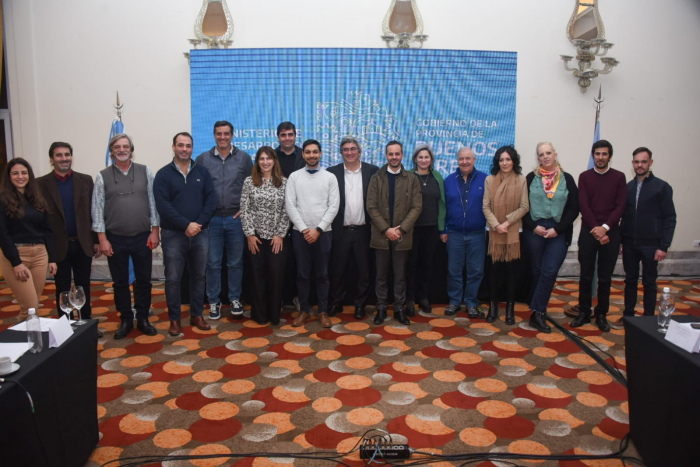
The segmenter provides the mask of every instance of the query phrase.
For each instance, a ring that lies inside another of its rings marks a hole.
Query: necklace
[[[416,173],[421,181],[423,186],[427,186],[427,182],[430,175],[430,174],[425,175],[425,179],[422,178],[420,174]]]

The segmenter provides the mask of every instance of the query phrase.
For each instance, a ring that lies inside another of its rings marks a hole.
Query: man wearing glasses
[[[131,297],[129,289],[129,257],[133,261],[135,277],[134,290],[134,306],[136,310],[137,328],[146,335],[154,335],[158,333],[148,320],[151,302],[151,284],[152,250],[159,245],[159,228],[160,223],[153,194],[153,174],[147,166],[131,162],[134,146],[130,136],[126,134],[117,134],[109,141],[109,150],[113,164],[100,172],[96,177],[92,201],[92,230],[97,233],[101,254],[106,255],[113,282],[115,304],[122,323],[113,338],[120,339],[126,337],[133,328],[134,314],[131,305]]]
[[[347,290],[346,283],[347,267],[351,257],[355,260],[357,275],[356,279],[357,289],[354,299],[356,319],[365,319],[365,307],[370,281],[370,268],[371,250],[369,246],[371,221],[365,207],[370,179],[378,170],[377,166],[361,161],[361,145],[355,137],[347,136],[341,140],[340,145],[343,162],[327,169],[337,178],[340,198],[339,210],[333,222],[331,276],[331,291],[333,302],[329,317],[342,313]]]

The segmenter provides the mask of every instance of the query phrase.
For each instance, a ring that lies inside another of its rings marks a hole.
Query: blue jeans
[[[485,230],[465,232],[448,231],[447,251],[448,255],[448,267],[447,288],[450,304],[459,306],[464,301],[468,308],[478,306],[477,294],[484,274],[484,264],[486,252]],[[462,279],[466,263],[466,280]]]
[[[653,316],[655,312],[657,296],[657,287],[656,282],[658,275],[658,262],[654,260],[656,252],[659,248],[655,246],[638,245],[634,245],[631,239],[623,239],[623,264],[625,272],[625,287],[624,296],[625,308],[623,314],[627,316],[633,316],[635,307],[637,300],[637,290],[639,275],[639,266],[641,261],[642,267],[643,300],[644,316]]]
[[[214,216],[209,222],[209,245],[208,260],[206,270],[206,289],[208,300],[210,304],[220,303],[219,295],[221,291],[221,273],[224,244],[227,252],[226,265],[228,269],[228,297],[232,302],[240,299],[243,270],[243,256],[246,240],[242,227],[240,217],[234,219],[233,216]]]
[[[165,291],[169,320],[181,320],[181,283],[183,274],[186,266],[189,274],[190,316],[202,316],[204,295],[205,268],[209,245],[209,232],[206,228],[193,238],[188,237],[182,232],[165,229],[161,229],[161,238],[164,262],[165,276]]]
[[[564,234],[551,238],[545,238],[526,229],[522,234],[525,246],[530,251],[533,291],[530,306],[532,311],[546,314],[547,306],[553,290],[559,270],[565,259],[568,248]],[[536,224],[547,229],[555,227],[556,223],[553,219],[539,219]]]

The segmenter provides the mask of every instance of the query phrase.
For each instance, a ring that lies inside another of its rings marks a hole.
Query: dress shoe
[[[204,320],[203,316],[191,316],[190,319],[190,325],[195,327],[200,330],[207,331],[211,329],[211,326]]]
[[[446,316],[450,316],[454,315],[460,311],[461,307],[460,305],[455,305],[451,304],[446,307],[444,313]]]
[[[413,301],[409,301],[406,303],[405,310],[405,314],[409,317],[414,317],[415,315],[415,302]]]
[[[506,306],[506,318],[505,323],[508,325],[515,325],[514,306],[515,305],[514,301],[507,301]]]
[[[168,332],[170,336],[177,337],[180,335],[181,331],[181,320],[170,320],[170,326]]]
[[[97,336],[98,338],[102,338],[103,337],[103,333],[102,332],[98,327],[97,332]]]
[[[387,317],[387,309],[385,308],[377,308],[377,309],[374,320],[374,324],[383,324]]]
[[[491,323],[495,322],[498,318],[499,311],[498,308],[498,302],[494,301],[490,301],[489,311],[486,320],[487,322]]]
[[[428,300],[424,299],[425,300],[419,300],[419,306],[424,313],[428,314],[432,313],[432,307]]]
[[[575,328],[580,327],[591,322],[590,315],[586,314],[582,312],[579,312],[579,315],[570,323],[570,327]]]
[[[546,314],[533,311],[529,321],[529,325],[534,328],[543,333],[552,333],[551,327],[547,324],[546,319]]]
[[[270,319],[270,324],[273,326],[278,326],[280,323],[280,319],[279,317],[275,317]]]
[[[475,319],[484,318],[482,309],[478,306],[474,306],[472,307],[467,307],[467,314],[470,319]]]
[[[411,324],[411,322],[406,315],[405,310],[401,307],[395,307],[394,312],[394,318],[402,324],[407,326]]]
[[[329,317],[334,317],[339,314],[342,314],[344,309],[342,305],[334,305],[328,313],[327,313]]]
[[[298,316],[293,320],[292,325],[292,326],[297,327],[303,326],[309,319],[311,315],[307,312],[300,312]]]
[[[138,319],[137,322],[137,328],[144,334],[148,336],[153,336],[157,334],[157,330],[151,325],[148,319]]]
[[[333,324],[327,312],[322,312],[318,314],[318,318],[322,327],[325,328],[330,328],[334,325]]]
[[[595,322],[598,328],[603,332],[609,332],[610,330],[610,326],[607,321],[606,316],[607,315],[602,314],[598,314],[595,318]]]
[[[114,335],[114,339],[122,339],[126,337],[130,332],[133,328],[133,320],[129,319],[125,319],[127,320],[122,320],[119,328]]]
[[[355,319],[361,320],[365,318],[366,314],[364,305],[355,308],[355,312],[354,315]]]

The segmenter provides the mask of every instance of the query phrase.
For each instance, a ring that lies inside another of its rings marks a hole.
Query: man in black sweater
[[[623,263],[625,274],[625,303],[624,316],[633,316],[637,298],[637,287],[639,276],[639,264],[642,264],[643,303],[644,315],[654,316],[657,291],[658,262],[664,260],[673,238],[676,224],[676,215],[673,199],[673,191],[668,183],[654,176],[650,169],[653,164],[652,153],[648,148],[640,147],[633,152],[632,162],[636,177],[627,184],[627,197],[625,214],[621,224]]]
[[[173,160],[157,172],[154,182],[154,198],[161,221],[161,232],[165,274],[165,290],[170,322],[169,334],[175,338],[181,334],[181,283],[184,270],[186,266],[189,273],[190,311],[190,324],[201,330],[210,330],[210,326],[203,318],[203,303],[205,291],[205,275],[209,244],[209,234],[208,225],[217,207],[217,196],[209,170],[192,160],[193,141],[190,133],[180,132],[173,139]]]

